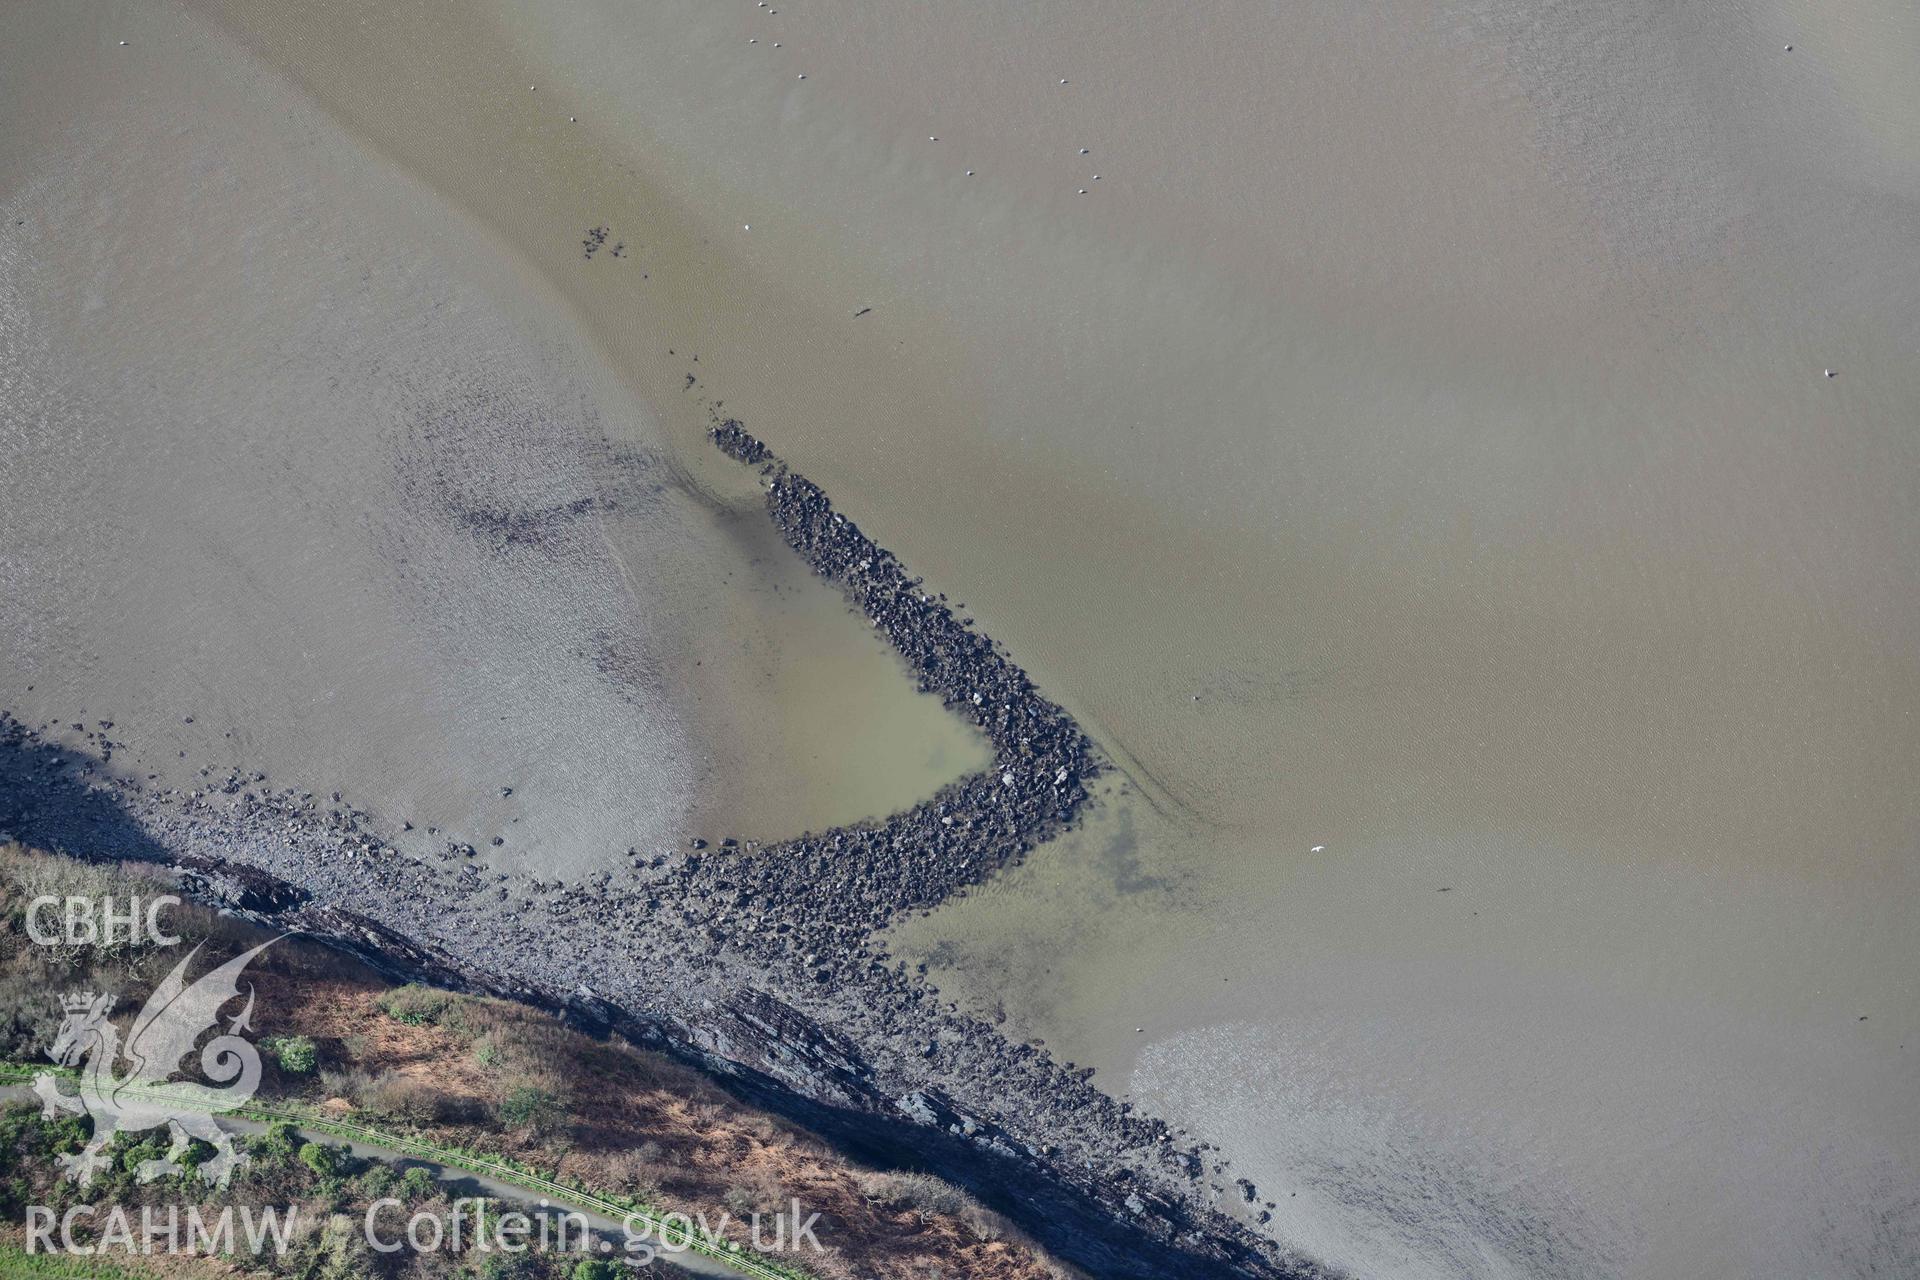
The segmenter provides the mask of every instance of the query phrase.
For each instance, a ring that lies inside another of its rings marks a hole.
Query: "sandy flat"
[[[602,431],[630,445],[633,419],[702,486],[738,483],[699,459],[715,398],[982,623],[1122,764],[1127,784],[1088,831],[899,939],[942,958],[941,980],[1218,1143],[1276,1204],[1273,1229],[1333,1261],[1379,1276],[1896,1274],[1920,1253],[1914,929],[1920,537],[1910,513],[1917,469],[1920,181],[1915,12],[1904,4],[1250,4],[857,6],[837,0],[548,6],[347,3],[309,8],[210,0],[193,8],[289,83],[357,162],[392,165],[439,214],[404,241],[428,245],[449,216],[516,266],[468,286],[525,325],[535,296],[593,343],[524,340],[562,363],[515,385],[594,385]],[[558,594],[701,549],[691,501],[675,536],[590,549],[539,587]],[[606,224],[632,259],[581,258],[581,229]],[[416,254],[440,273],[479,259],[465,240]],[[682,682],[644,720],[690,732]],[[375,651],[402,652],[414,631],[396,618]],[[636,780],[584,773],[577,795]],[[417,659],[427,688],[447,650]]]
[[[216,29],[182,11],[83,14],[51,8],[14,19],[0,289],[7,359],[0,501],[8,709],[34,722],[113,723],[124,767],[187,788],[233,766],[374,811],[413,853],[471,842],[509,866],[583,872],[702,836],[761,837],[891,812],[986,758],[977,736],[911,689],[895,657],[777,542],[743,470],[695,476],[556,291],[511,247],[342,129]]]

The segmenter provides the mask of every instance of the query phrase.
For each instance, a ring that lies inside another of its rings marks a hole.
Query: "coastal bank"
[[[152,788],[113,761],[112,725],[81,730],[89,750],[70,750],[10,716],[0,719],[0,827],[39,846],[80,856],[134,857],[177,867],[199,897],[245,915],[327,939],[397,976],[564,1009],[576,1023],[669,1051],[720,1076],[751,1101],[788,1116],[869,1160],[928,1169],[966,1187],[1059,1256],[1101,1277],[1315,1277],[1329,1274],[1261,1233],[1262,1197],[1209,1147],[1097,1089],[1091,1075],[956,1009],[882,948],[875,935],[904,912],[930,909],[1014,864],[1077,820],[1103,767],[1085,733],[997,646],[734,420],[715,424],[713,442],[735,460],[760,469],[767,513],[789,546],[889,640],[925,691],[980,728],[993,748],[992,766],[891,817],[754,847],[692,835],[683,849],[629,849],[624,868],[572,884],[485,870],[473,846],[449,842],[427,861],[398,853],[390,821],[325,796],[271,786],[265,774],[234,768],[199,789]]]

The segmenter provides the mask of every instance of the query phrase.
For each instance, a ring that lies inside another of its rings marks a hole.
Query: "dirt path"
[[[407,1151],[404,1139],[381,1142],[357,1125],[363,1136],[323,1133],[309,1125],[309,1130],[346,1149],[356,1158],[389,1162],[400,1168],[420,1167],[429,1170],[451,1195],[484,1195],[513,1203],[533,1213],[550,1206],[581,1214],[593,1232],[621,1240],[628,1233],[628,1220],[614,1207],[555,1183],[537,1193],[527,1186]],[[685,1247],[675,1251],[659,1248],[661,1232],[655,1226],[643,1237],[658,1250],[660,1259],[693,1275],[734,1280],[742,1276],[757,1280],[773,1280],[781,1274],[743,1258],[736,1262],[713,1257]],[[270,1121],[228,1114],[217,1116],[217,1122],[229,1132],[252,1135],[265,1133]],[[29,1084],[0,1084],[0,1101],[34,1102],[35,1096]],[[636,1237],[654,1220],[637,1214],[633,1222]],[[302,1118],[288,1112],[286,1121],[301,1128]],[[618,1256],[617,1245],[607,1256]]]

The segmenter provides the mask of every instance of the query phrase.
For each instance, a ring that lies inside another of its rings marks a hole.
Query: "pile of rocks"
[[[825,976],[866,954],[863,939],[905,910],[930,908],[1020,859],[1074,820],[1099,769],[1090,742],[1063,710],[1039,694],[1023,671],[992,643],[956,617],[948,604],[837,511],[817,486],[789,470],[735,420],[715,427],[712,438],[731,457],[763,467],[768,513],[789,544],[822,577],[835,584],[907,660],[921,687],[982,730],[995,751],[991,768],[946,787],[930,800],[880,822],[845,827],[751,850],[728,849],[716,856],[687,858],[674,870],[684,898],[724,903],[735,928],[734,943],[768,958],[801,950]]]
[[[1099,1275],[1305,1277],[1324,1274],[1221,1209],[1254,1198],[1197,1144],[1094,1087],[1090,1074],[957,1009],[886,953],[875,932],[905,911],[930,908],[1014,863],[1077,819],[1101,767],[1086,736],[1017,666],[741,426],[730,420],[712,432],[728,455],[763,470],[768,512],[790,545],[889,638],[924,688],[979,727],[993,748],[993,765],[896,816],[765,846],[693,840],[686,851],[626,851],[621,872],[566,884],[488,870],[471,844],[437,840],[425,858],[400,857],[376,817],[332,797],[270,786],[238,765],[190,790],[156,787],[104,762],[118,744],[83,726],[77,751],[0,713],[0,828],[82,856],[128,856],[168,862],[192,873],[205,896],[237,911],[332,940],[395,973],[544,1004],[681,1055],[727,1077],[757,1100],[860,1150],[926,1167],[971,1186],[1069,1259]]]

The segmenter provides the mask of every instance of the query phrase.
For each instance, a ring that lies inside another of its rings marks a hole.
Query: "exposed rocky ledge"
[[[937,905],[965,886],[976,884],[1061,831],[1087,801],[1086,783],[1099,771],[1090,742],[1066,713],[1038,693],[1021,670],[988,639],[959,621],[947,604],[834,508],[819,488],[780,464],[760,442],[731,420],[713,429],[714,440],[729,456],[762,467],[768,513],[791,547],[822,577],[835,584],[907,660],[922,691],[938,694],[950,710],[980,727],[994,750],[993,765],[884,822],[848,826],[759,849],[690,857],[677,864],[673,877],[687,896],[718,904],[735,946],[766,959],[812,954],[815,980],[828,984],[867,956],[867,936],[904,911]]]
[[[933,906],[1015,862],[1076,819],[1100,766],[1086,735],[999,650],[734,421],[713,433],[728,455],[762,469],[768,512],[791,546],[890,639],[921,684],[982,729],[994,751],[994,765],[895,817],[760,847],[653,851],[584,884],[530,881],[483,870],[468,846],[451,845],[432,863],[397,855],[374,816],[236,771],[200,792],[157,791],[106,767],[116,745],[101,728],[78,753],[0,715],[0,828],[70,854],[139,857],[180,867],[204,895],[247,914],[328,938],[396,974],[566,1008],[576,1020],[672,1051],[728,1078],[740,1092],[871,1159],[930,1167],[992,1202],[1058,1254],[1102,1277],[1325,1276],[1220,1208],[1258,1197],[1250,1183],[1228,1188],[1229,1171],[1206,1150],[1091,1086],[1088,1075],[945,1005],[878,945],[873,934],[901,912]]]

